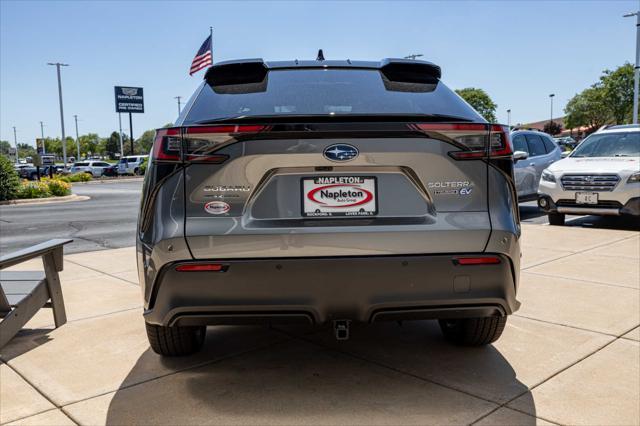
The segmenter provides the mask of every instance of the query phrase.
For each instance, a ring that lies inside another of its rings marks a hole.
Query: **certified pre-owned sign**
[[[115,86],[115,96],[116,112],[135,113],[144,113],[143,88],[137,87],[127,87]]]

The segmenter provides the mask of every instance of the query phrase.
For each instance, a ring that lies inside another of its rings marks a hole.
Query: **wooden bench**
[[[52,307],[56,329],[66,323],[66,315],[58,272],[63,270],[63,245],[73,242],[71,239],[55,239],[0,257],[0,349],[43,307]],[[4,269],[37,257],[41,257],[43,261],[44,271],[2,271]]]

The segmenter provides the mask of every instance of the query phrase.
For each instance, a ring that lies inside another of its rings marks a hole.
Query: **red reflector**
[[[500,258],[496,256],[485,256],[481,257],[457,257],[453,259],[453,262],[458,265],[480,265],[497,264],[501,263]]]
[[[220,264],[184,264],[176,267],[175,270],[179,272],[198,272],[209,271],[218,272],[224,270],[224,265]]]

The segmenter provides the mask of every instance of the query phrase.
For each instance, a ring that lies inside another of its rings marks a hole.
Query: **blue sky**
[[[622,18],[622,14],[639,9],[639,1],[556,1],[364,2],[186,2],[152,1],[129,2],[49,1],[4,1],[0,1],[0,139],[13,141],[12,125],[18,128],[18,142],[33,143],[40,134],[39,120],[45,122],[45,136],[60,136],[60,126],[55,68],[46,66],[47,62],[63,61],[71,65],[62,69],[66,135],[75,135],[73,115],[78,114],[80,133],[96,132],[104,137],[117,128],[117,115],[114,111],[113,85],[144,86],[146,113],[134,115],[134,135],[174,120],[177,114],[176,96],[189,97],[201,80],[202,72],[191,78],[188,74],[191,59],[210,30],[214,26],[214,61],[261,56],[264,60],[314,59],[318,48],[323,48],[327,59],[376,59],[420,53],[443,68],[443,81],[452,88],[477,87],[485,89],[498,105],[498,119],[506,124],[506,109],[512,108],[512,123],[542,120],[549,116],[549,93],[555,93],[554,110],[560,112],[569,98],[597,80],[602,70],[635,60],[635,19]],[[123,118],[123,128],[128,134],[128,125]]]

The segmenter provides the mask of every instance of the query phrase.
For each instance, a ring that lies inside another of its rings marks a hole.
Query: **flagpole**
[[[213,32],[212,26],[210,26],[210,49],[212,60],[213,63],[213,56],[212,52],[213,44],[213,40],[212,36]]]

